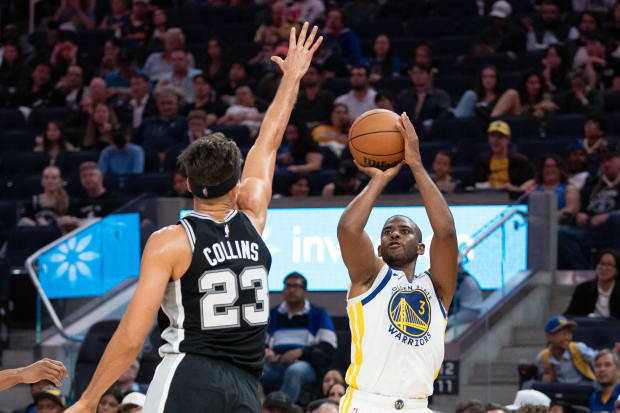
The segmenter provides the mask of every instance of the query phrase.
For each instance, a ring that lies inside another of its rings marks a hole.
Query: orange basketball
[[[396,125],[399,121],[399,116],[395,113],[391,111],[383,109],[375,109],[366,112],[359,116],[354,122],[349,131],[348,140],[350,150],[357,163],[363,166],[374,167],[383,170],[389,169],[400,162],[404,157],[404,141],[401,134]]]

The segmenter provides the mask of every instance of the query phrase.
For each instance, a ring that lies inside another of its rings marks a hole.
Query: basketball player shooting
[[[426,399],[433,393],[433,382],[443,361],[444,351],[444,339],[447,311],[453,297],[457,271],[457,240],[453,218],[445,200],[423,167],[419,151],[418,137],[407,115],[403,113],[396,125],[404,138],[405,160],[412,172],[424,202],[426,211],[434,233],[430,248],[431,270],[415,275],[417,257],[425,252],[421,231],[410,218],[400,215],[389,218],[383,226],[377,258],[371,238],[363,231],[375,201],[390,180],[398,174],[403,162],[385,171],[356,164],[360,170],[371,177],[369,184],[347,207],[338,224],[338,237],[343,259],[348,269],[351,283],[347,298],[347,309],[352,337],[351,362],[346,374],[346,381],[349,386],[340,403],[340,413],[357,412],[371,413],[392,412],[396,409],[411,412],[429,412]]]
[[[179,159],[187,174],[188,186],[194,196],[194,211],[175,225],[164,228],[152,234],[144,248],[138,285],[126,312],[105,351],[90,383],[81,398],[67,413],[94,413],[102,395],[136,358],[160,306],[167,320],[162,326],[164,344],[159,350],[163,358],[150,385],[143,412],[152,413],[188,413],[192,412],[235,413],[256,413],[261,411],[257,388],[265,353],[265,334],[269,311],[267,276],[272,259],[261,237],[270,200],[276,155],[297,96],[300,82],[322,40],[316,38],[317,26],[308,34],[308,23],[304,23],[298,39],[291,28],[287,58],[271,57],[283,73],[276,95],[265,116],[256,142],[248,154],[241,176],[241,154],[236,144],[219,133],[200,138],[183,151]]]

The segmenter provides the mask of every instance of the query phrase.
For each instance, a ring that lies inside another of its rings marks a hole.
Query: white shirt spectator
[[[595,311],[590,315],[597,317],[610,317],[610,300],[611,294],[615,286],[615,281],[607,291],[602,290],[599,285],[597,286],[598,290],[598,296],[597,301],[595,305]]]
[[[377,93],[373,88],[369,88],[366,94],[362,100],[360,100],[355,96],[354,92],[356,91],[352,90],[347,93],[336,98],[334,103],[341,103],[346,105],[348,109],[349,114],[352,119],[356,119],[360,115],[369,110],[376,109],[377,107],[375,103],[375,97]]]
[[[311,24],[318,18],[322,16],[325,11],[325,6],[322,0],[296,0],[289,8],[289,21],[302,23],[307,21]]]

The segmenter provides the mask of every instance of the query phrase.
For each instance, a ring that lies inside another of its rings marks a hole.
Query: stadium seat
[[[41,132],[45,130],[49,121],[60,121],[64,122],[69,116],[71,112],[69,108],[65,107],[51,107],[49,108],[37,108],[33,109],[29,117],[28,123],[30,127],[36,131]]]
[[[406,37],[404,38],[396,38],[390,39],[391,41],[390,47],[394,55],[401,59],[403,65],[408,64],[409,60],[414,56],[415,50],[420,44],[424,43],[424,39],[416,38],[410,38]]]
[[[259,53],[262,48],[261,43],[249,42],[245,41],[245,42],[236,43],[231,53],[233,59],[240,59],[244,61],[248,61]]]
[[[10,266],[15,267],[22,267],[26,259],[40,248],[52,242],[61,236],[59,228],[55,226],[16,226],[9,230],[6,255]]]
[[[474,16],[478,15],[478,10],[476,2],[471,0],[436,0],[434,10],[437,15],[457,17],[457,18],[461,18],[464,16]]]
[[[0,223],[4,225],[6,228],[11,227],[17,223],[18,217],[18,204],[16,201],[2,200],[0,202]]]
[[[218,25],[212,29],[211,34],[216,34],[230,44],[235,44],[241,42],[246,42],[254,38],[255,30],[252,25],[235,23],[233,24]]]
[[[540,137],[540,133],[541,123],[540,119],[532,116],[517,116],[511,117],[505,116],[497,119],[507,122],[511,129],[511,133],[514,143],[514,139],[522,139],[526,140],[531,139],[536,139]]]
[[[158,171],[153,173],[147,173],[132,175],[126,175],[122,177],[124,182],[123,192],[138,195],[145,193],[161,196],[172,190],[172,174],[167,172],[159,173]]]
[[[493,53],[489,54],[471,54],[465,55],[457,61],[457,65],[465,72],[476,73],[482,69],[485,65],[493,65],[497,67],[500,72],[510,69],[514,63],[514,59],[511,59],[507,54],[499,53]]]
[[[485,129],[485,125],[479,120],[475,118],[467,119],[460,119],[438,118],[433,121],[431,132],[431,136],[438,139],[447,140],[458,142],[465,140],[482,140],[486,138]]]
[[[413,177],[409,168],[402,168],[394,179],[388,183],[384,190],[384,193],[389,194],[399,194],[408,193],[415,183]]]
[[[564,139],[538,139],[534,140],[522,141],[517,144],[517,151],[523,154],[529,158],[531,162],[536,162],[542,159],[546,155],[563,151],[567,145],[567,141]]]
[[[616,342],[620,340],[620,336],[618,326],[616,322],[599,325],[601,326],[582,326],[578,325],[573,332],[573,340],[577,342],[582,342],[594,349],[613,348]]]
[[[231,125],[227,126],[215,126],[212,128],[213,132],[220,132],[230,139],[234,140],[240,148],[245,147],[250,148],[254,143],[254,139],[251,138],[249,130],[247,126],[241,125]]]
[[[119,324],[120,320],[105,320],[92,325],[84,338],[79,351],[75,366],[75,375],[73,385],[72,394],[75,399],[79,398],[88,385],[106,347]]]
[[[605,112],[620,112],[620,92],[612,91],[602,91],[603,97],[603,108]]]
[[[4,129],[0,130],[0,152],[13,151],[32,151],[35,145],[35,135],[31,130],[24,128],[18,128],[14,129]]]
[[[593,393],[594,389],[591,385],[583,384],[573,384],[551,383],[535,382],[532,388],[546,394],[549,397],[554,400],[560,400],[568,402],[568,403],[583,406],[588,406],[590,395]]]
[[[376,90],[381,91],[379,90],[386,89],[392,91],[396,96],[402,91],[409,88],[413,86],[412,79],[408,76],[398,76],[396,77],[385,77],[380,80],[376,85]]]
[[[473,167],[474,162],[480,154],[491,151],[487,141],[481,142],[476,142],[460,141],[458,145],[452,164],[454,168],[454,166],[466,166]]]
[[[503,72],[499,74],[499,82],[500,90],[504,91],[508,89],[517,89],[520,87],[521,77],[522,76],[520,72]]]
[[[56,165],[60,168],[64,176],[68,176],[73,174],[78,173],[80,165],[84,162],[90,161],[94,162],[98,162],[99,157],[100,153],[97,151],[80,151],[76,152],[63,152],[59,154],[56,161]]]
[[[188,46],[200,43],[204,44],[209,37],[211,33],[209,27],[202,25],[187,25],[183,27],[183,32],[186,38],[186,43]]]
[[[434,38],[444,35],[446,33],[454,33],[456,30],[454,19],[443,17],[415,17],[406,22],[406,30],[407,34],[413,37]],[[409,54],[413,56],[413,49]]]
[[[329,147],[325,146],[320,146],[320,150],[323,157],[321,167],[321,169],[338,169],[339,159],[333,151]]]
[[[458,21],[456,26],[456,30],[460,33],[468,35],[474,34],[478,34],[486,28],[491,26],[492,22],[491,17],[487,16],[462,16]]]
[[[25,127],[25,121],[24,117],[20,111],[16,109],[0,109],[0,126],[3,130],[12,129],[16,129]]]
[[[10,174],[40,174],[44,168],[50,164],[50,159],[48,154],[44,152],[17,152],[4,157],[4,170]]]
[[[102,47],[106,41],[112,39],[115,35],[115,31],[111,29],[93,29],[89,30],[80,30],[78,35],[76,36],[75,40],[80,48],[87,49],[91,49],[93,46],[98,47]]]
[[[398,37],[404,35],[404,28],[401,19],[397,18],[381,18],[377,19],[373,19],[371,24],[363,24],[353,29],[360,38],[371,38],[373,39],[380,34],[384,34],[390,37]]]
[[[454,152],[454,142],[450,140],[434,140],[429,141],[420,141],[420,152],[422,161],[426,168],[430,170],[432,163],[437,152],[441,150],[445,150],[450,152]]]
[[[474,88],[474,78],[472,75],[458,74],[448,75],[450,74],[440,74],[435,78],[434,87],[442,89],[449,93],[456,104],[465,91]]]
[[[445,55],[445,54],[458,55],[469,53],[472,49],[473,41],[473,36],[447,36],[438,38],[432,41],[432,47],[433,53]]]
[[[542,67],[542,60],[545,55],[545,51],[529,51],[525,52],[520,52],[514,62],[513,70],[523,71],[527,69],[533,68],[537,69]]]
[[[154,375],[157,366],[161,360],[161,358],[158,351],[163,343],[159,327],[155,326],[148,335],[145,341],[140,358],[140,367],[136,381],[138,383],[150,383]]]
[[[561,136],[575,138],[582,138],[584,133],[584,127],[586,116],[581,114],[559,114],[550,119],[548,130],[548,134],[554,136]]]
[[[13,199],[29,199],[34,195],[42,192],[41,179],[40,173],[35,175],[12,175],[7,177],[6,180],[7,195]]]
[[[337,177],[337,173],[336,169],[321,169],[321,170],[313,172],[310,177],[311,181],[311,195],[321,195],[324,186],[333,181]]]
[[[620,136],[620,113],[613,113],[608,117],[607,122],[607,135],[611,136],[618,137]]]

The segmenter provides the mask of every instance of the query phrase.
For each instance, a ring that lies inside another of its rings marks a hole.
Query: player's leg
[[[262,408],[258,393],[258,379],[255,378],[244,372],[240,372],[240,374],[236,374],[235,386],[236,386],[237,401],[234,408],[231,411],[231,413],[261,413]]]

